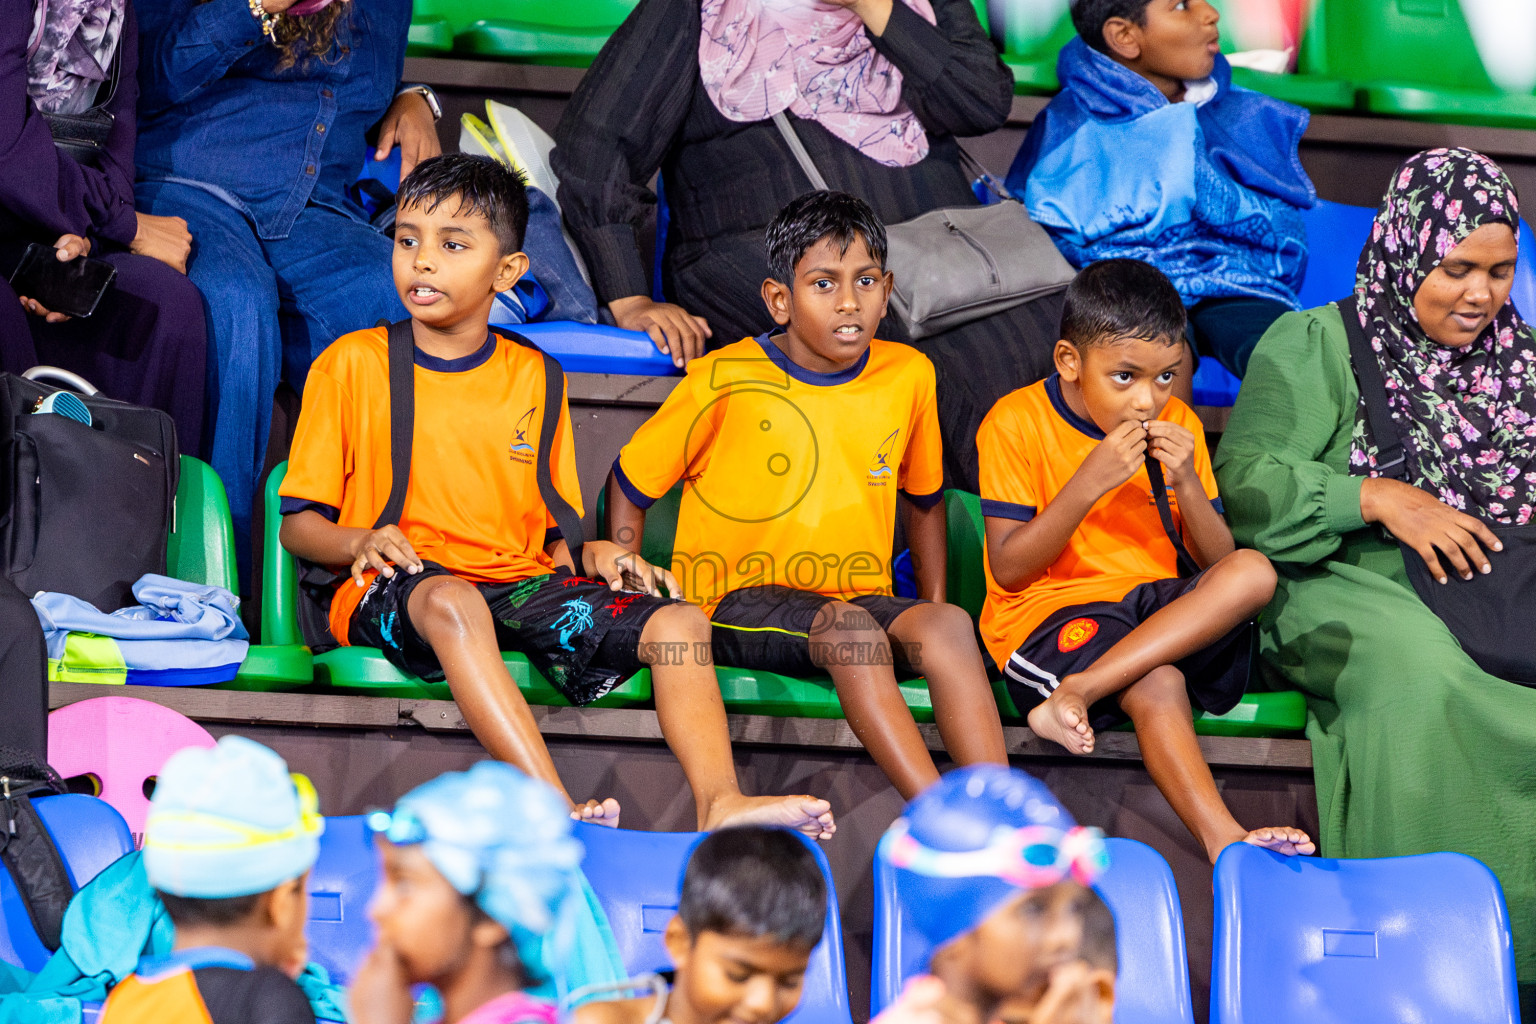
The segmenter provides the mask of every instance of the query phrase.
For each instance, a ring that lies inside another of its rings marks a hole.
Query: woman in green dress
[[[1379,857],[1455,849],[1489,864],[1502,882],[1514,932],[1518,977],[1536,983],[1536,690],[1486,674],[1408,583],[1400,541],[1439,578],[1500,570],[1498,543],[1484,523],[1527,523],[1536,505],[1536,339],[1509,300],[1517,251],[1518,198],[1500,167],[1478,153],[1440,148],[1409,158],[1394,176],[1358,265],[1355,293],[1363,330],[1386,381],[1392,415],[1406,452],[1409,483],[1376,476],[1376,443],[1367,428],[1340,310],[1335,304],[1282,316],[1259,343],[1216,459],[1215,470],[1235,537],[1271,558],[1280,575],[1276,596],[1261,620],[1261,665],[1270,679],[1306,694],[1324,856]]]

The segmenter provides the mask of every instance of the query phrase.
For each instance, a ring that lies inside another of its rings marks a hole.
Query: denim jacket
[[[141,40],[138,178],[189,183],[215,194],[250,217],[262,239],[285,238],[302,209],[310,202],[365,222],[368,218],[345,191],[364,167],[368,133],[384,115],[400,84],[411,9],[411,0],[345,0],[349,11],[338,24],[339,38],[331,54],[278,72],[279,53],[264,35],[246,0],[137,0]]]

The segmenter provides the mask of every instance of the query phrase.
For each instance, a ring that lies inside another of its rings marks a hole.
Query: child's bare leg
[[[1192,722],[1192,712],[1182,672],[1171,666],[1159,667],[1119,694],[1118,701],[1135,725],[1142,758],[1155,784],[1196,839],[1201,843],[1213,865],[1221,850],[1233,842],[1245,841],[1289,855],[1310,854],[1316,849],[1307,834],[1298,829],[1286,827],[1246,830],[1233,817],[1221,797],[1200,749]]]
[[[1272,598],[1277,577],[1265,556],[1250,550],[1237,550],[1211,566],[1194,589],[1155,612],[1084,671],[1063,678],[1050,698],[1029,712],[1030,728],[1042,737],[1056,741],[1075,753],[1090,753],[1095,739],[1088,723],[1088,708],[1096,701],[1119,692],[1159,667],[1169,666],[1219,640],[1239,624],[1253,618]]]
[[[1008,764],[997,706],[974,635],[971,619],[963,610],[950,604],[918,604],[901,613],[891,624],[888,635],[893,645],[899,646],[906,661],[926,678],[934,708],[936,723],[949,755],[959,764],[987,763]]]
[[[747,797],[741,793],[734,767],[724,706],[710,656],[712,627],[703,610],[692,604],[676,604],[658,609],[647,620],[641,636],[640,660],[651,668],[658,717],[663,735],[683,769],[695,797],[698,829],[711,830],[731,825],[760,824],[794,828],[814,838],[828,839],[836,829],[829,802],[806,795]]]
[[[848,725],[903,798],[909,800],[938,779],[938,770],[896,684],[888,639],[876,620],[863,609],[840,601],[829,601],[820,611],[810,630],[811,661],[831,675]]]
[[[459,710],[488,753],[555,787],[584,819],[617,825],[619,804],[611,799],[576,804],[566,792],[526,702],[508,674],[501,657],[493,619],[486,601],[472,584],[452,576],[437,576],[419,583],[411,592],[407,608],[413,628],[431,645],[442,667]]]

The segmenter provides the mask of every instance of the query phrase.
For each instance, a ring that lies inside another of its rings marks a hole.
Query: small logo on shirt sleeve
[[[1058,633],[1057,647],[1061,653],[1068,653],[1077,650],[1091,640],[1098,633],[1099,624],[1092,618],[1080,617],[1067,622]]]

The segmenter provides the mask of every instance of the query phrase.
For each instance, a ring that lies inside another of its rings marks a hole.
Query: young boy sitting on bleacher
[[[1224,520],[1201,424],[1189,407],[1170,394],[1179,370],[1186,315],[1177,293],[1161,272],[1141,261],[1116,259],[1090,265],[1068,286],[1055,354],[1056,374],[1000,399],[978,431],[979,472],[986,538],[987,596],[981,619],[982,636],[1034,732],[1078,755],[1093,751],[1096,731],[1132,720],[1144,762],[1158,787],[1213,861],[1226,845],[1242,840],[1292,855],[1315,849],[1306,834],[1293,828],[1243,829],[1222,801],[1193,731],[1191,703],[1216,715],[1230,710],[1245,692],[1250,666],[1253,619],[1273,596],[1276,574],[1262,554],[1236,548]]]
[[[670,986],[655,974],[606,988],[651,988],[651,993],[635,998],[584,1003],[575,1011],[573,1024],[650,1024],[665,1020],[695,1024],[775,1024],[797,1008],[809,960],[823,933],[827,900],[825,880],[811,852],[797,838],[780,829],[740,827],[709,834],[692,852],[684,875],[678,909],[666,927],[664,941],[675,972]],[[576,1000],[596,994],[577,992]]]
[[[1110,257],[1142,258],[1161,269],[1173,282],[1188,309],[1193,342],[1240,378],[1258,338],[1280,314],[1296,308],[1308,250],[1300,211],[1315,204],[1316,194],[1299,160],[1298,144],[1309,118],[1305,110],[1232,85],[1230,67],[1219,51],[1218,13],[1206,0],[1071,0],[1071,17],[1079,35],[1063,48],[1057,64],[1062,90],[1036,117],[1008,175],[1007,183],[1075,267]]]
[[[609,487],[609,534],[634,552],[640,550],[647,508],[683,480],[672,565],[686,596],[712,613],[714,657],[718,664],[800,677],[830,674],[848,724],[904,797],[912,797],[939,774],[898,688],[895,671],[926,675],[941,736],[956,762],[1006,762],[1000,722],[968,615],[944,600],[946,541],[934,368],[916,348],[873,339],[891,291],[884,227],[866,203],[842,192],[807,193],[785,206],[766,231],[771,277],[762,284],[763,300],[782,332],[743,340],[690,363],[687,375],[616,459]],[[923,600],[893,597],[890,563],[898,507],[903,519]]]
[[[557,505],[581,515],[571,427],[559,374],[546,395],[543,356],[524,340],[488,330],[488,315],[497,293],[511,288],[528,266],[520,247],[529,212],[524,184],[516,175],[489,159],[455,155],[424,161],[400,184],[393,272],[414,343],[414,440],[403,512],[397,524],[372,528],[392,491],[388,331],[378,328],[345,335],[312,365],[283,492],[282,545],[301,559],[351,570],[330,599],[329,627],[338,643],[378,647],[397,669],[428,679],[446,679],[465,719],[490,754],[565,792],[528,706],[509,676],[500,651],[520,650],[573,705],[589,704],[643,667],[651,667],[660,726],[688,777],[702,830],[747,822],[783,825],[823,838],[834,828],[828,803],[807,796],[747,798],[738,790],[721,696],[708,658],[709,624],[698,608],[657,595],[670,577],[612,542],[581,544],[579,575],[570,552],[580,541],[555,530]],[[619,807],[611,800],[573,803],[573,814],[616,825]],[[539,428],[547,407],[554,421],[547,452]]]
[[[282,759],[265,747],[239,736],[224,736],[213,749],[188,748],[173,755],[159,772],[147,819],[142,860],[147,879],[166,908],[175,930],[173,952],[139,961],[137,970],[113,988],[101,1015],[102,1024],[158,1024],[168,1021],[199,1021],[214,1024],[313,1024],[315,1018],[308,998],[293,980],[306,961],[307,876],[318,855],[323,824],[309,780],[290,775]]]

